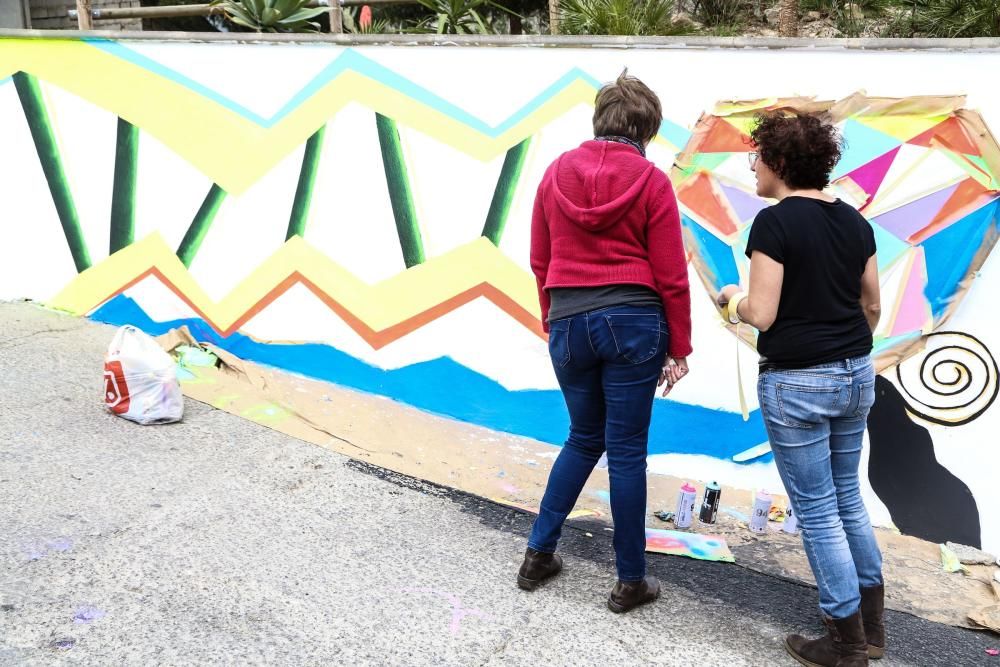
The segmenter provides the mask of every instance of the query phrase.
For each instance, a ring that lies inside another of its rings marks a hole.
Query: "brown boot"
[[[834,619],[824,616],[823,621],[828,630],[829,636],[810,641],[799,635],[789,635],[784,642],[787,652],[804,666],[811,667],[860,667],[868,665],[867,643],[860,610],[851,616],[843,619]]]
[[[880,659],[885,655],[886,640],[885,629],[883,621],[884,613],[884,585],[861,588],[861,610],[868,646],[869,659]]]
[[[610,610],[616,613],[623,613],[643,604],[656,600],[660,594],[660,584],[657,578],[649,574],[640,582],[626,582],[618,581],[613,588],[608,598],[607,605]]]
[[[530,547],[526,549],[525,556],[517,577],[517,584],[522,589],[530,591],[536,588],[547,579],[555,576],[561,571],[563,562],[560,556],[554,553],[539,552]]]

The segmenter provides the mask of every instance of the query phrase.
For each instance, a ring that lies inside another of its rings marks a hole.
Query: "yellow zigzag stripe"
[[[22,70],[73,93],[121,117],[159,139],[231,194],[240,194],[308,138],[313,132],[350,102],[357,102],[482,161],[492,160],[579,104],[593,105],[594,89],[581,79],[568,86],[519,123],[493,139],[392,88],[352,71],[347,70],[270,128],[263,127],[177,83],[80,41],[0,39],[0,79]]]
[[[534,279],[483,237],[372,286],[362,281],[299,237],[293,237],[217,304],[203,290],[157,232],[152,234],[80,274],[48,305],[83,316],[144,277],[154,273],[217,330],[229,334],[296,283],[311,282],[310,288],[377,348],[478,296],[485,290],[487,296],[527,326],[540,333],[540,313]]]

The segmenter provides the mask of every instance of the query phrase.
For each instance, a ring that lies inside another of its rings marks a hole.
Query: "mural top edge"
[[[419,46],[571,48],[656,49],[760,49],[881,50],[1000,51],[1000,38],[929,39],[925,38],[776,38],[688,36],[672,37],[511,35],[471,36],[450,35],[334,35],[327,33],[268,34],[236,33],[126,31],[21,30],[0,30],[0,38],[35,39],[97,39],[254,44],[261,43],[294,44],[328,44],[342,46]]]

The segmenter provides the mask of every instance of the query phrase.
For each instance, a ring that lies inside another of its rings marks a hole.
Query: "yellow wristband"
[[[732,297],[727,304],[726,317],[731,324],[738,324],[743,321],[738,312],[738,307],[740,303],[748,297],[748,293],[744,292],[739,292]]]

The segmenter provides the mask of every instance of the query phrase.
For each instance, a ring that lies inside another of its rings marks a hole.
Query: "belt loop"
[[[851,371],[852,369],[852,362],[850,358],[849,358],[845,360],[846,370]]]

